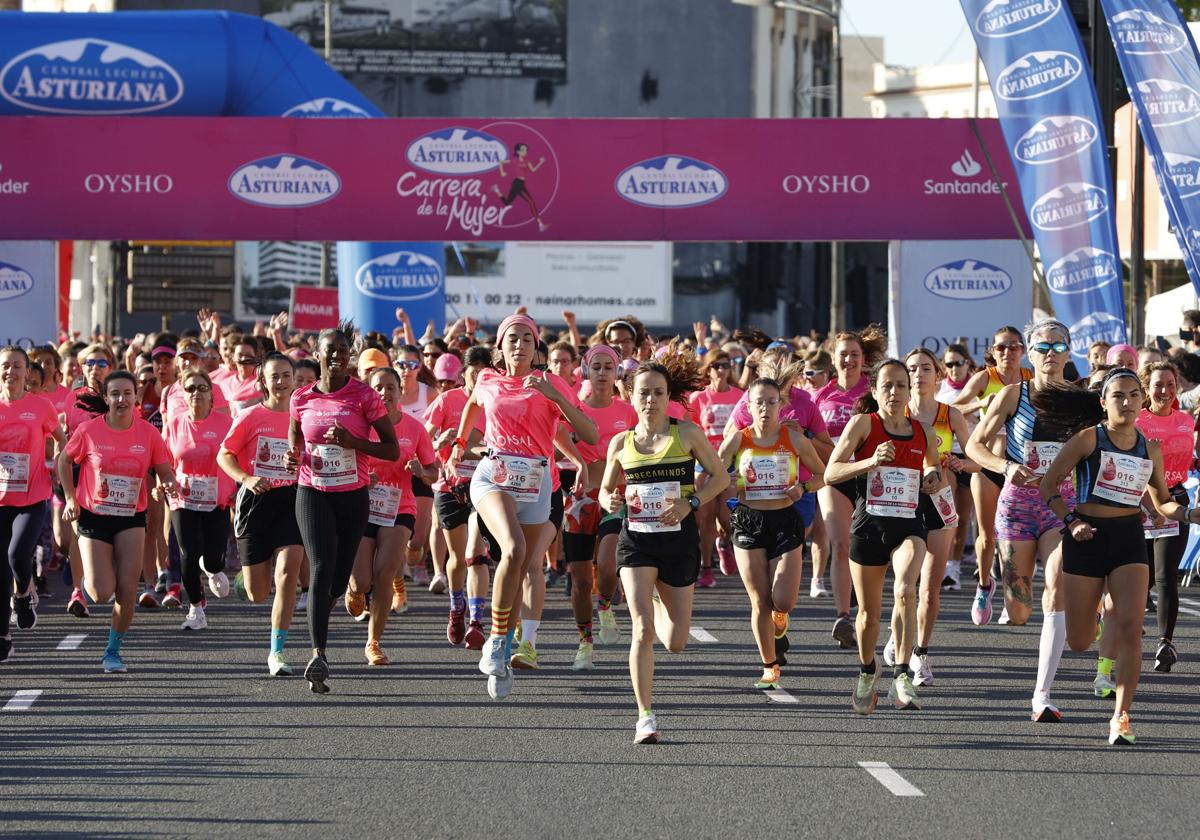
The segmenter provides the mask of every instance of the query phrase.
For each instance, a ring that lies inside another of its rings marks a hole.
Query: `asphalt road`
[[[1065,655],[1054,697],[1066,716],[1058,726],[1030,723],[1028,698],[1035,672],[1038,627],[973,627],[968,616],[970,592],[948,593],[932,651],[937,687],[921,689],[922,712],[896,712],[881,697],[878,711],[866,720],[851,713],[849,699],[857,671],[854,655],[831,644],[832,602],[802,598],[793,618],[793,645],[779,703],[751,687],[758,673],[744,593],[735,578],[720,578],[716,589],[698,591],[693,624],[716,639],[671,656],[659,650],[655,705],[664,744],[633,747],[635,712],[626,664],[627,646],[597,647],[597,671],[580,675],[569,670],[575,635],[562,594],[551,595],[540,639],[543,671],[518,675],[512,697],[499,704],[488,699],[475,652],[450,649],[444,640],[444,598],[416,592],[408,615],[392,619],[384,643],[394,665],[371,670],[360,656],[366,630],[337,610],[331,636],[332,694],[316,697],[301,679],[266,675],[267,607],[210,600],[209,631],[181,633],[179,611],[139,611],[125,646],[128,675],[104,675],[99,663],[109,621],[106,607],[82,621],[65,614],[62,593],[43,603],[40,623],[32,633],[14,631],[15,655],[0,668],[0,832],[3,836],[184,837],[312,836],[329,830],[358,836],[567,838],[791,836],[995,837],[1195,836],[1193,811],[1200,771],[1200,590],[1189,591],[1176,640],[1182,659],[1171,674],[1154,674],[1149,635],[1143,681],[1134,708],[1136,748],[1108,747],[1106,739],[1111,703],[1091,697],[1094,655]],[[302,667],[308,636],[301,622],[289,641],[290,661]],[[883,762],[888,768],[879,780],[858,763]],[[58,650],[67,636],[86,634],[77,650]]]

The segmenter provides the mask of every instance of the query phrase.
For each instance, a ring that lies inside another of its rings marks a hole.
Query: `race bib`
[[[952,486],[946,486],[932,495],[931,499],[943,523],[943,528],[952,528],[957,527],[959,520],[954,501],[954,491]]]
[[[285,463],[285,455],[290,449],[288,440],[260,435],[253,465],[253,475],[277,482],[290,483],[297,481],[297,474],[295,470],[289,470]]]
[[[673,502],[681,497],[681,489],[679,481],[627,485],[625,492],[627,511],[627,526],[630,531],[641,533],[677,532],[681,530],[680,524],[666,525],[661,522],[661,517]]]
[[[1180,523],[1173,520],[1166,520],[1163,526],[1159,527],[1155,526],[1153,519],[1143,508],[1141,518],[1145,539],[1154,539],[1160,537],[1168,537],[1177,536],[1180,531]]]
[[[143,478],[109,474],[101,472],[99,484],[93,496],[93,513],[114,516],[132,516],[136,514]]]
[[[310,444],[310,465],[311,485],[316,488],[328,488],[352,485],[358,483],[358,473],[355,451],[346,449],[334,444]]]
[[[460,460],[455,468],[451,483],[458,483],[462,481],[468,481],[472,479],[475,471],[480,463],[479,459]]]
[[[1139,458],[1120,453],[1101,450],[1098,475],[1091,496],[1129,506],[1139,506],[1142,497],[1153,470],[1153,462],[1148,459]]]
[[[919,499],[920,473],[914,469],[884,466],[872,468],[867,475],[866,512],[875,516],[897,518],[915,518]]]
[[[728,403],[724,404],[709,405],[702,414],[703,428],[706,435],[711,438],[723,436],[725,427],[732,413],[734,406]]]
[[[184,509],[203,512],[212,511],[216,507],[218,487],[218,480],[216,476],[196,476],[181,474],[178,478],[179,501]]]
[[[30,459],[28,454],[20,453],[0,452],[0,492],[21,493],[27,492],[29,487],[29,471]]]
[[[741,459],[740,470],[744,483],[745,500],[778,500],[786,497],[786,491],[790,484],[790,475],[791,457],[786,453],[778,453],[753,455],[746,452]]]
[[[1031,470],[1037,476],[1044,476],[1050,465],[1062,448],[1063,444],[1056,442],[1045,442],[1033,441],[1025,443],[1023,453],[1025,466]]]
[[[545,465],[539,460],[531,457],[500,454],[493,454],[492,482],[503,489],[518,503],[536,502],[539,496]]]
[[[369,522],[382,527],[391,527],[395,525],[402,494],[400,488],[385,484],[377,484],[369,490]]]

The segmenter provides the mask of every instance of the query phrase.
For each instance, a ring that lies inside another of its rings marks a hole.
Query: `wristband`
[[[1062,498],[1060,494],[1055,494],[1045,501],[1048,507],[1054,500],[1061,500]]]
[[[459,437],[454,439],[452,443],[452,447],[461,447],[464,451],[468,448],[467,443],[463,438]]]

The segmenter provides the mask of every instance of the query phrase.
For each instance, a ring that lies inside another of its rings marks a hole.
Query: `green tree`
[[[1176,0],[1176,4],[1182,12],[1184,17],[1189,21],[1200,21],[1200,1],[1194,0]]]

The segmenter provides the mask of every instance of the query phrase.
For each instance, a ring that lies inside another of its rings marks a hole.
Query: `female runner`
[[[973,474],[966,471],[955,472],[954,492],[955,506],[960,515],[941,588],[950,591],[961,591],[961,563],[974,512],[971,485]],[[976,366],[965,345],[955,343],[946,345],[941,359],[947,375],[941,382],[937,396],[938,401],[952,405],[976,371]],[[955,440],[952,445],[951,453],[961,460],[965,458],[964,444]],[[967,426],[968,438],[978,420],[977,415],[964,416]]]
[[[395,364],[403,383],[397,408],[420,422],[427,408],[438,395],[435,378],[431,370],[423,366],[422,351],[414,345],[404,345]],[[405,551],[404,565],[415,586],[426,587],[432,583],[425,561],[425,553],[430,541],[434,494],[429,484],[414,475],[412,487],[416,502],[415,520]],[[405,610],[407,601],[402,574],[396,574],[394,582],[393,602],[404,601],[395,604],[397,613]],[[438,594],[445,592],[445,576],[443,570],[436,570],[440,577],[431,590]]]
[[[724,438],[724,431],[734,408],[744,393],[741,389],[731,385],[732,364],[727,353],[718,348],[704,354],[702,372],[709,379],[706,387],[687,396],[690,412],[689,419],[703,429],[714,449],[719,449]],[[723,499],[717,499],[697,514],[701,548],[701,572],[696,586],[706,589],[715,585],[712,568],[713,556],[719,538],[724,574],[729,575],[735,571],[736,563],[731,563],[735,568],[725,568],[725,557],[734,560],[730,542],[730,511]],[[709,477],[701,472],[696,479],[697,487],[702,487]]]

